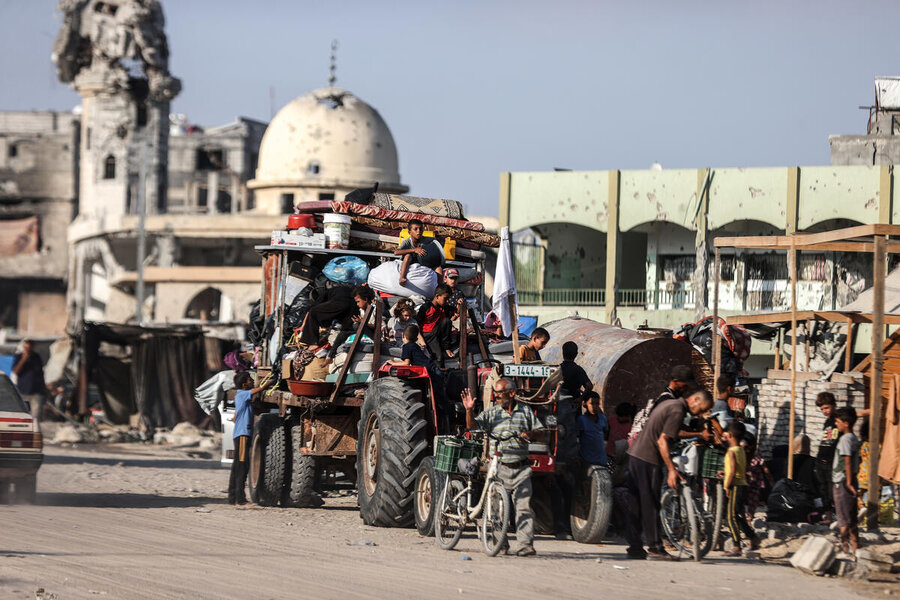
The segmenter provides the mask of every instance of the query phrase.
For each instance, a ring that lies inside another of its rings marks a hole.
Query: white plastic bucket
[[[332,213],[324,214],[324,231],[327,248],[346,249],[349,247],[351,219],[348,215]]]

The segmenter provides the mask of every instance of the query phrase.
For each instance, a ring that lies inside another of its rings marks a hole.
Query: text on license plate
[[[547,378],[558,369],[558,366],[534,364],[504,364],[504,376],[509,377],[528,377]]]

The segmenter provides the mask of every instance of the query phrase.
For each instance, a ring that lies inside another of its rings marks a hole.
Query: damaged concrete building
[[[895,200],[893,134],[900,111],[900,94],[879,93],[879,109],[873,111],[871,136],[832,136],[832,167],[726,168],[528,172],[500,174],[499,220],[514,232],[530,232],[533,237],[514,245],[521,312],[546,321],[577,311],[581,315],[610,323],[617,319],[626,327],[648,326],[675,328],[711,313],[713,290],[712,240],[718,236],[773,235],[822,231],[859,224],[900,223],[900,202]],[[784,252],[730,251],[722,255],[718,304],[723,314],[787,310],[791,303],[787,257]],[[834,310],[850,303],[872,283],[870,258],[852,252],[799,253],[798,309]],[[771,364],[772,345],[758,344],[746,367],[754,377],[762,376]],[[862,152],[848,153],[850,142],[876,148],[877,160],[857,161]],[[858,334],[856,352],[869,352],[865,335]]]
[[[0,290],[0,328],[15,330],[31,336],[53,336],[62,334],[66,327],[65,305],[67,274],[67,255],[66,232],[77,206],[77,184],[79,121],[77,115],[63,112],[34,111],[30,112],[0,112]]]
[[[278,112],[271,125],[242,117],[227,125],[205,128],[189,123],[185,116],[170,114],[170,103],[182,86],[170,72],[162,6],[154,0],[63,0],[58,5],[64,19],[52,53],[60,81],[71,85],[81,97],[81,105],[70,113],[0,113],[0,279],[5,290],[0,307],[1,326],[25,335],[63,333],[67,320],[72,329],[85,321],[131,322],[135,321],[141,189],[145,190],[144,313],[145,323],[214,323],[227,336],[228,326],[246,322],[249,305],[259,294],[260,260],[252,246],[266,242],[299,201],[341,198],[347,191],[379,181],[384,191],[407,192],[400,178],[396,146],[386,123],[375,109],[345,90],[330,86],[300,96]],[[240,326],[230,329],[234,336],[243,335]]]

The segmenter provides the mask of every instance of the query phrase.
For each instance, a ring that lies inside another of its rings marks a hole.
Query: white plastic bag
[[[382,264],[370,271],[368,279],[368,285],[375,290],[397,296],[408,297],[418,295],[428,298],[433,298],[435,289],[438,284],[437,274],[432,270],[417,263],[411,263],[407,272],[407,281],[404,286],[400,286],[399,277],[401,261],[391,261]]]

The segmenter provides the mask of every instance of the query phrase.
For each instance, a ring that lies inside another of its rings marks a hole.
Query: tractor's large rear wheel
[[[249,481],[250,496],[252,501],[262,506],[276,506],[280,502],[285,481],[286,441],[285,429],[281,418],[274,414],[265,414],[260,416],[254,427],[251,442]]]
[[[376,380],[369,385],[361,410],[357,448],[357,477],[358,499],[361,517],[367,525],[390,527],[404,527],[412,525],[414,520],[413,505],[417,466],[428,453],[428,443],[426,439],[426,424],[421,392],[400,379],[389,377]]]

